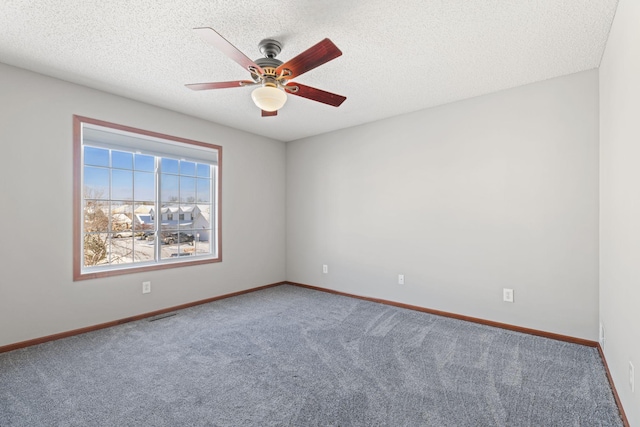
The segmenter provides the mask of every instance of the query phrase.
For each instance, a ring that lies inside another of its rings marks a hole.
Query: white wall
[[[597,340],[598,296],[598,70],[593,70],[289,143],[287,149],[287,280],[368,296],[402,302],[592,340]],[[515,289],[515,304],[502,302],[502,287]],[[405,273],[406,285],[397,285],[397,274]],[[322,274],[322,264],[329,265],[329,274]]]
[[[640,8],[638,0],[620,0],[600,70],[601,149],[600,154],[601,179],[600,278],[600,318],[605,327],[605,356],[631,426],[640,426],[640,124]],[[628,361],[635,365],[636,393],[631,393],[628,381]]]
[[[0,158],[0,218],[2,242],[0,246],[0,346],[109,321],[284,280],[285,276],[285,144],[123,98],[0,64],[0,141],[3,149]],[[222,240],[223,262],[219,263],[75,282],[72,278],[72,114],[80,115],[177,136],[223,145]],[[141,281],[152,281],[152,294],[141,295]]]

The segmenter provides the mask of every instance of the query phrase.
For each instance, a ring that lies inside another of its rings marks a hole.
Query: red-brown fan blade
[[[291,91],[287,90],[288,93],[316,101],[336,107],[340,106],[346,99],[346,97],[308,86],[291,82],[285,88],[299,87],[297,91]]]
[[[250,71],[252,67],[262,74],[263,70],[252,60],[245,55],[216,31],[209,27],[203,27],[199,28],[194,28],[194,31],[205,41],[211,44],[217,48],[240,65],[245,69]]]
[[[327,38],[283,64],[276,69],[276,74],[279,74],[284,68],[290,70],[292,74],[286,78],[294,78],[342,55],[342,52]]]
[[[190,84],[184,85],[188,88],[194,90],[203,90],[218,89],[227,88],[240,87],[250,85],[254,85],[255,82],[247,80],[242,80],[240,81],[217,82],[205,83]]]
[[[262,117],[266,117],[277,116],[277,110],[275,111],[270,112],[268,111],[262,110]]]

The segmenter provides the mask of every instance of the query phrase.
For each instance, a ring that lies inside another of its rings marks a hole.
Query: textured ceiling
[[[335,130],[525,84],[598,67],[618,0],[405,0],[398,2],[375,0],[279,0],[267,1],[177,0],[2,0],[0,7],[0,62],[2,62],[280,140],[287,141]],[[292,95],[277,117],[262,118],[250,98],[251,87],[195,92],[185,88],[183,84],[247,79],[249,75],[236,63],[200,39],[191,28],[211,26],[253,60],[261,56],[257,45],[262,38],[276,38],[285,45],[278,59],[286,61],[328,36],[343,52],[342,56],[295,79],[301,83],[348,97],[339,109]]]

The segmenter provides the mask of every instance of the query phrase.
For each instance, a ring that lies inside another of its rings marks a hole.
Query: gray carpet
[[[306,289],[285,285],[180,311],[174,316],[153,321],[143,320],[0,355],[0,426],[429,426],[623,426],[596,349],[571,344]]]

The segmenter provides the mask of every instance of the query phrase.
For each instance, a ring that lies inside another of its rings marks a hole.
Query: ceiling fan
[[[340,56],[342,52],[327,38],[318,43],[285,63],[275,58],[281,51],[282,45],[279,41],[272,39],[264,39],[259,44],[259,48],[264,57],[254,61],[250,59],[212,28],[204,27],[194,29],[203,40],[213,45],[244,68],[250,73],[251,80],[242,80],[222,82],[187,84],[186,87],[193,90],[204,90],[251,86],[260,86],[252,91],[252,98],[257,107],[262,110],[262,116],[276,116],[278,111],[285,103],[287,99],[287,93],[337,107],[345,101],[346,97],[291,81],[290,80]]]

